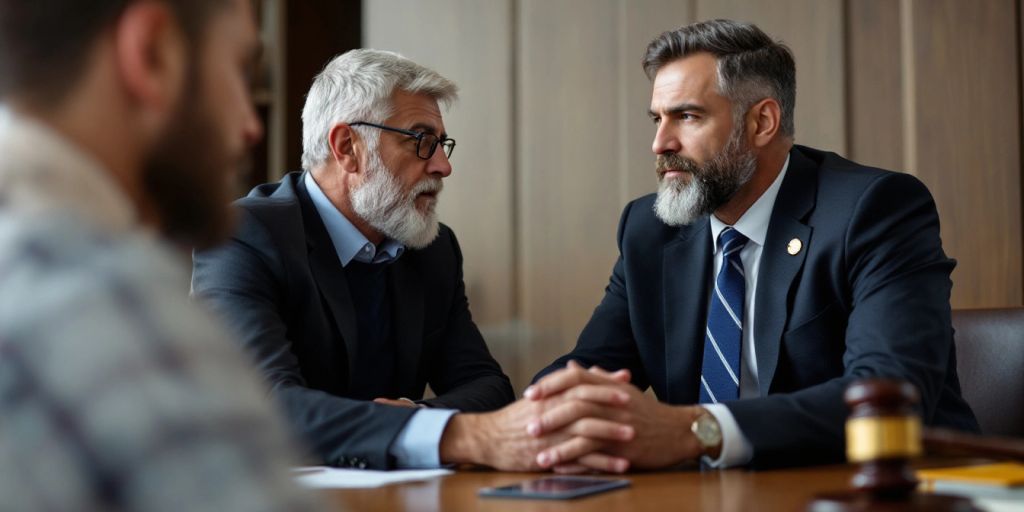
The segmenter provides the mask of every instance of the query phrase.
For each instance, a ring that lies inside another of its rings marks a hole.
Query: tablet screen
[[[482,496],[549,499],[568,499],[629,486],[629,480],[568,476],[557,476],[526,481],[511,485],[484,489],[479,492]]]

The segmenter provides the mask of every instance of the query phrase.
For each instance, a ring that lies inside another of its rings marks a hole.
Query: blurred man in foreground
[[[290,444],[247,365],[214,322],[186,300],[183,247],[216,243],[231,227],[227,207],[230,173],[262,131],[250,103],[245,75],[257,50],[257,36],[248,0],[50,0],[46,1],[0,0],[0,95],[11,116],[0,127],[0,471],[0,492],[5,510],[307,510],[313,507],[289,476]]]

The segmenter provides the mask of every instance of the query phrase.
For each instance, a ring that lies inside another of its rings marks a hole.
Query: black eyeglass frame
[[[428,161],[435,153],[438,146],[443,146],[446,157],[450,158],[456,144],[455,139],[446,137],[442,138],[436,135],[426,132],[419,132],[368,122],[357,122],[349,123],[349,126],[368,126],[388,131],[404,134],[417,140],[417,148],[416,153],[417,157]],[[429,138],[433,138],[434,142],[429,145],[429,149],[426,156],[421,155],[424,141]]]

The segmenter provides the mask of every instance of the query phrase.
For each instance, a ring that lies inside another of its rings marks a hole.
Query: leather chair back
[[[1003,309],[976,309],[954,310],[952,315],[957,362],[957,370],[964,398],[970,404],[985,435],[1024,437],[1024,308],[1007,308]]]

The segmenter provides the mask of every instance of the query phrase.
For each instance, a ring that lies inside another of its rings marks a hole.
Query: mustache
[[[656,160],[656,171],[659,176],[670,170],[678,170],[687,172],[695,176],[699,174],[701,170],[700,165],[693,160],[682,156],[676,153],[658,154]]]
[[[434,193],[439,194],[443,189],[443,181],[439,178],[429,178],[431,179],[426,179],[416,184],[410,192],[410,196],[414,198],[423,193]]]

